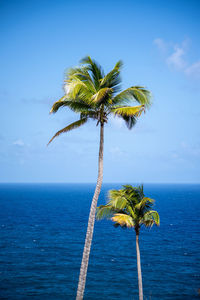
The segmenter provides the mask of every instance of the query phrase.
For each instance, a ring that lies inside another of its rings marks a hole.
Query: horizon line
[[[196,185],[200,184],[200,182],[139,182],[130,182],[130,181],[125,183],[123,182],[103,182],[102,185],[105,184],[172,184],[170,185],[175,184],[194,184]],[[96,180],[95,182],[0,182],[0,184],[96,184]]]

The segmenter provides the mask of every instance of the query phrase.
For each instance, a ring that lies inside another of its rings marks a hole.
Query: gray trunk
[[[102,122],[100,132],[100,141],[99,154],[98,173],[98,177],[95,192],[92,200],[89,217],[87,230],[84,248],[81,265],[79,279],[76,300],[82,300],[83,298],[85,288],[86,280],[88,265],[91,246],[93,235],[95,218],[97,203],[101,188],[103,177],[103,155],[104,133],[104,125]]]
[[[143,300],[143,294],[142,279],[141,264],[140,257],[139,242],[139,234],[136,233],[136,244],[137,260],[137,264],[138,276],[138,280],[139,296],[139,300]]]

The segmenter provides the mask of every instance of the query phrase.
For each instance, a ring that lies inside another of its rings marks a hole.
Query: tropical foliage
[[[109,200],[106,205],[102,205],[97,208],[97,212],[96,217],[98,219],[106,218],[111,219],[114,223],[115,227],[121,226],[123,228],[134,228],[136,233],[136,246],[137,256],[138,274],[139,296],[139,300],[143,300],[142,277],[140,260],[139,239],[138,240],[140,229],[143,225],[147,227],[151,227],[155,224],[158,225],[160,224],[160,220],[158,212],[152,209],[154,203],[153,199],[144,196],[143,186],[135,187],[130,186],[132,185],[124,185],[122,189],[118,190],[111,190],[109,193]]]
[[[113,190],[109,191],[109,201],[106,205],[102,205],[97,208],[97,213],[96,215],[97,219],[108,218],[112,220],[115,224],[113,225],[116,227],[120,226],[123,227],[130,228],[134,227],[137,234],[143,224],[147,227],[152,227],[154,224],[159,225],[160,221],[159,219],[159,215],[157,211],[151,209],[154,203],[154,200],[150,198],[144,196],[143,187],[144,186],[134,187],[130,185],[124,185],[122,189],[118,190]]]
[[[120,73],[122,65],[120,60],[109,73],[105,75],[101,67],[93,60],[89,56],[81,60],[81,66],[72,68],[67,71],[66,78],[64,86],[65,94],[62,98],[55,102],[52,107],[50,113],[55,113],[62,107],[67,107],[76,113],[79,113],[80,119],[58,131],[51,139],[49,143],[56,137],[63,133],[84,125],[89,119],[97,120],[97,124],[108,122],[108,116],[112,114],[112,115],[120,117],[124,120],[128,128],[131,129],[142,112],[144,112],[146,107],[149,107],[150,103],[150,92],[142,86],[133,86],[120,92],[120,81],[121,83]],[[131,103],[137,103],[140,105],[131,106]]]
[[[97,202],[100,193],[103,177],[103,156],[104,134],[104,124],[108,122],[108,116],[113,115],[122,118],[125,122],[128,128],[131,129],[135,124],[137,119],[145,110],[145,108],[150,106],[150,92],[142,86],[133,86],[122,91],[120,85],[121,81],[120,74],[122,63],[121,61],[117,62],[113,69],[105,75],[103,70],[99,64],[88,56],[81,60],[81,65],[77,67],[72,68],[67,71],[64,86],[65,93],[63,97],[54,103],[51,109],[50,113],[56,113],[60,108],[67,107],[79,115],[79,119],[60,130],[51,138],[48,144],[56,137],[63,133],[79,127],[85,124],[89,119],[96,120],[96,125],[100,125],[100,139],[99,154],[98,175],[96,187],[91,205],[83,254],[80,271],[78,287],[76,299],[79,300],[83,299],[87,273],[90,252],[93,234]],[[131,104],[137,104],[134,106]]]

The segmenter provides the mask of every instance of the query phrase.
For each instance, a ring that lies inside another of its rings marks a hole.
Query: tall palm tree
[[[78,300],[83,299],[90,251],[93,234],[97,202],[100,192],[103,176],[103,156],[104,134],[104,126],[108,121],[108,117],[111,115],[117,116],[123,119],[130,130],[133,127],[137,119],[145,110],[150,104],[150,92],[143,87],[139,86],[133,86],[122,91],[119,84],[121,83],[120,72],[122,65],[121,61],[117,62],[115,66],[110,72],[105,75],[102,68],[98,63],[87,56],[81,60],[81,65],[77,67],[72,68],[67,71],[64,87],[65,93],[63,97],[54,103],[50,112],[53,113],[57,112],[60,107],[68,107],[73,111],[80,114],[80,119],[60,130],[52,137],[49,143],[56,137],[63,133],[84,125],[90,118],[97,122],[96,125],[100,125],[100,141],[98,167],[98,177],[96,187],[91,205],[85,242],[80,272],[76,299]],[[131,106],[131,102],[139,103],[135,106]]]
[[[124,185],[122,189],[118,190],[113,190],[109,191],[109,201],[106,205],[102,205],[97,208],[97,219],[110,218],[115,224],[113,225],[117,227],[120,226],[126,228],[134,228],[136,235],[136,244],[137,262],[138,278],[139,296],[139,300],[143,300],[143,296],[142,277],[140,257],[139,241],[139,237],[140,229],[142,225],[149,227],[153,226],[153,224],[159,225],[160,223],[159,215],[157,211],[151,209],[153,205],[154,200],[144,196],[143,187],[144,186],[134,187],[130,185]]]

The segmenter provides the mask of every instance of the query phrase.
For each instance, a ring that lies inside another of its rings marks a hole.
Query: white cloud
[[[167,63],[176,69],[179,69],[180,70],[185,68],[187,64],[183,57],[184,57],[185,53],[185,50],[182,48],[178,46],[174,46],[174,51],[167,59]]]
[[[19,139],[15,141],[14,140],[13,145],[16,145],[21,147],[25,146],[25,143],[20,139]]]
[[[165,42],[163,39],[159,38],[155,38],[153,42],[157,47],[160,52],[165,55],[165,60],[168,66],[173,68],[178,71],[182,71],[183,73],[189,77],[198,78],[200,78],[200,60],[199,60],[195,62],[191,63],[186,59],[188,51],[189,41],[188,39],[184,40],[181,44],[172,44]]]
[[[200,61],[198,61],[194,63],[185,69],[185,73],[186,75],[195,77],[200,78]]]

